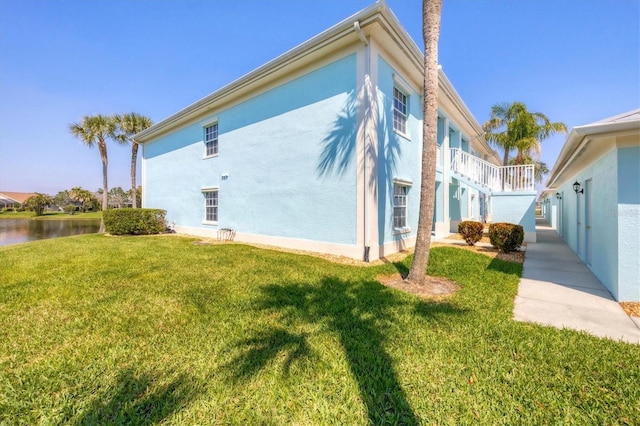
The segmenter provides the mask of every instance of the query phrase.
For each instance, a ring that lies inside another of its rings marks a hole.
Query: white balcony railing
[[[509,166],[496,166],[471,154],[456,148],[451,148],[451,170],[459,174],[492,191],[534,191],[534,168],[533,164]]]

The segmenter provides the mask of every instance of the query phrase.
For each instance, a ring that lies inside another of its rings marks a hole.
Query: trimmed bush
[[[494,223],[489,226],[489,235],[492,246],[505,253],[508,253],[517,249],[522,245],[524,237],[524,231],[522,226],[509,223]]]
[[[482,239],[484,226],[481,222],[471,221],[461,221],[458,226],[458,232],[464,239],[467,244],[471,246],[476,245],[474,244]]]
[[[143,209],[123,208],[121,209],[112,209],[103,212],[104,225],[107,232],[114,235],[139,235],[158,234],[164,231],[166,227],[166,223],[165,219],[166,211],[159,209]]]

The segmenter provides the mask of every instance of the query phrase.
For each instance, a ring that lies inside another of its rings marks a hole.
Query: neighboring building
[[[36,195],[36,193],[7,192],[0,192],[0,208],[11,207],[17,207],[21,205],[25,201],[32,196]]]
[[[214,237],[222,227],[234,229],[236,240],[331,253],[367,260],[378,258],[414,245],[418,218],[421,171],[423,54],[384,3],[376,3],[270,62],[136,135],[134,139],[142,145],[143,206],[166,209],[168,222],[179,232]],[[500,159],[484,140],[483,131],[441,69],[439,73],[438,157],[434,232],[437,237],[456,232],[461,219],[505,221],[524,224],[527,241],[535,241],[533,166],[498,167]]]
[[[547,220],[601,281],[618,301],[640,301],[640,108],[633,111],[590,124],[573,128],[558,158],[542,195],[543,211]]]

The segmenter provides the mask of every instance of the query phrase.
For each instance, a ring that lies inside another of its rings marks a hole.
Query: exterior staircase
[[[497,166],[469,153],[456,148],[450,148],[450,169],[453,177],[466,184],[484,193],[489,194],[496,192],[528,192],[535,191],[534,184],[534,164],[507,166]]]

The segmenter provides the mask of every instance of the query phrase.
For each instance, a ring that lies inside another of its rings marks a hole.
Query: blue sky
[[[78,185],[94,191],[102,186],[101,165],[97,149],[87,149],[69,134],[67,125],[89,114],[110,114],[133,111],[145,114],[157,122],[254,69],[372,3],[366,0],[153,0],[0,0],[0,191],[55,193]],[[488,118],[492,104],[520,100],[532,110],[545,113],[552,121],[562,121],[572,128],[640,107],[640,3],[636,0],[444,0],[440,44],[440,64],[480,124]],[[386,1],[412,37],[422,47],[421,0],[390,0]],[[129,188],[129,147],[109,145],[109,186]],[[543,160],[552,166],[565,139],[556,136],[543,142]]]

